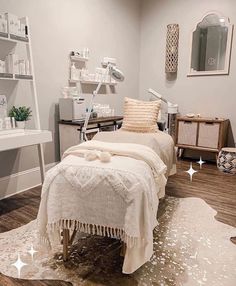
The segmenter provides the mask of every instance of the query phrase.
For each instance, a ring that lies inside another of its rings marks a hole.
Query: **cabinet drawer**
[[[219,135],[220,127],[220,123],[205,122],[204,124],[203,122],[199,124],[199,128],[198,145],[200,147],[204,147],[209,148],[218,149]]]
[[[179,121],[178,126],[178,137],[177,144],[183,145],[187,145],[196,146],[197,132],[197,127],[198,123],[197,122],[185,121]]]

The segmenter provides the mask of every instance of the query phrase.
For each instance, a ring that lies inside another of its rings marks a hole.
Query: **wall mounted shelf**
[[[0,32],[0,41],[10,42],[11,43],[15,43],[22,42],[27,44],[29,41],[29,39],[25,37],[21,37],[19,36],[6,33],[4,33]]]
[[[16,80],[14,81],[21,80],[33,80],[33,76],[31,75],[26,75],[14,74],[4,73],[0,73],[0,80]]]
[[[33,76],[31,75],[27,75],[15,74],[14,77],[15,75],[15,79],[32,80],[33,80]]]
[[[23,37],[11,34],[10,35],[10,39],[23,42],[27,42],[25,43],[29,42],[29,39],[27,37]]]
[[[89,58],[74,56],[70,56],[71,61],[84,62],[88,61],[89,59]]]
[[[14,75],[9,73],[0,73],[0,78],[3,79],[7,79],[5,80],[12,79],[14,80]]]
[[[76,83],[80,82],[82,84],[92,84],[97,85],[101,82],[97,81],[83,80],[69,80],[70,83]],[[117,85],[117,82],[103,82],[102,85],[108,85],[113,86]]]

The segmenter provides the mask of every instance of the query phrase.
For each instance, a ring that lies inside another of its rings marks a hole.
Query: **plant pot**
[[[17,128],[21,129],[25,129],[25,125],[26,121],[16,121]]]

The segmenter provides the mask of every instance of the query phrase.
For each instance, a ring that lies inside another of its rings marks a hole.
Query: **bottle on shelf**
[[[89,49],[88,48],[84,48],[82,53],[82,57],[85,58],[87,58],[88,60],[89,56]]]
[[[70,70],[71,74],[71,80],[79,80],[80,76],[79,77],[80,71],[80,70],[76,68],[74,63],[72,63],[71,68],[71,72]]]

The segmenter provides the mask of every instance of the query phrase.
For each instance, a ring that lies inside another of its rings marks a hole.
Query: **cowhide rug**
[[[168,197],[161,202],[158,218],[159,225],[154,231],[154,253],[152,259],[131,275],[125,275],[121,273],[123,259],[120,255],[120,242],[114,239],[80,234],[72,248],[71,258],[67,263],[63,263],[61,249],[53,255],[40,249],[36,242],[35,222],[9,232],[0,234],[0,273],[17,278],[19,274],[21,279],[47,279],[62,280],[70,282],[74,285],[119,285],[167,286],[189,285],[236,286],[236,247],[229,238],[236,235],[236,229],[232,227],[219,222],[214,219],[216,212],[201,199],[193,198],[180,199]],[[23,263],[28,264],[21,268],[21,273],[18,273],[17,269],[13,264],[17,261],[18,255]],[[29,252],[32,246],[38,253]]]

